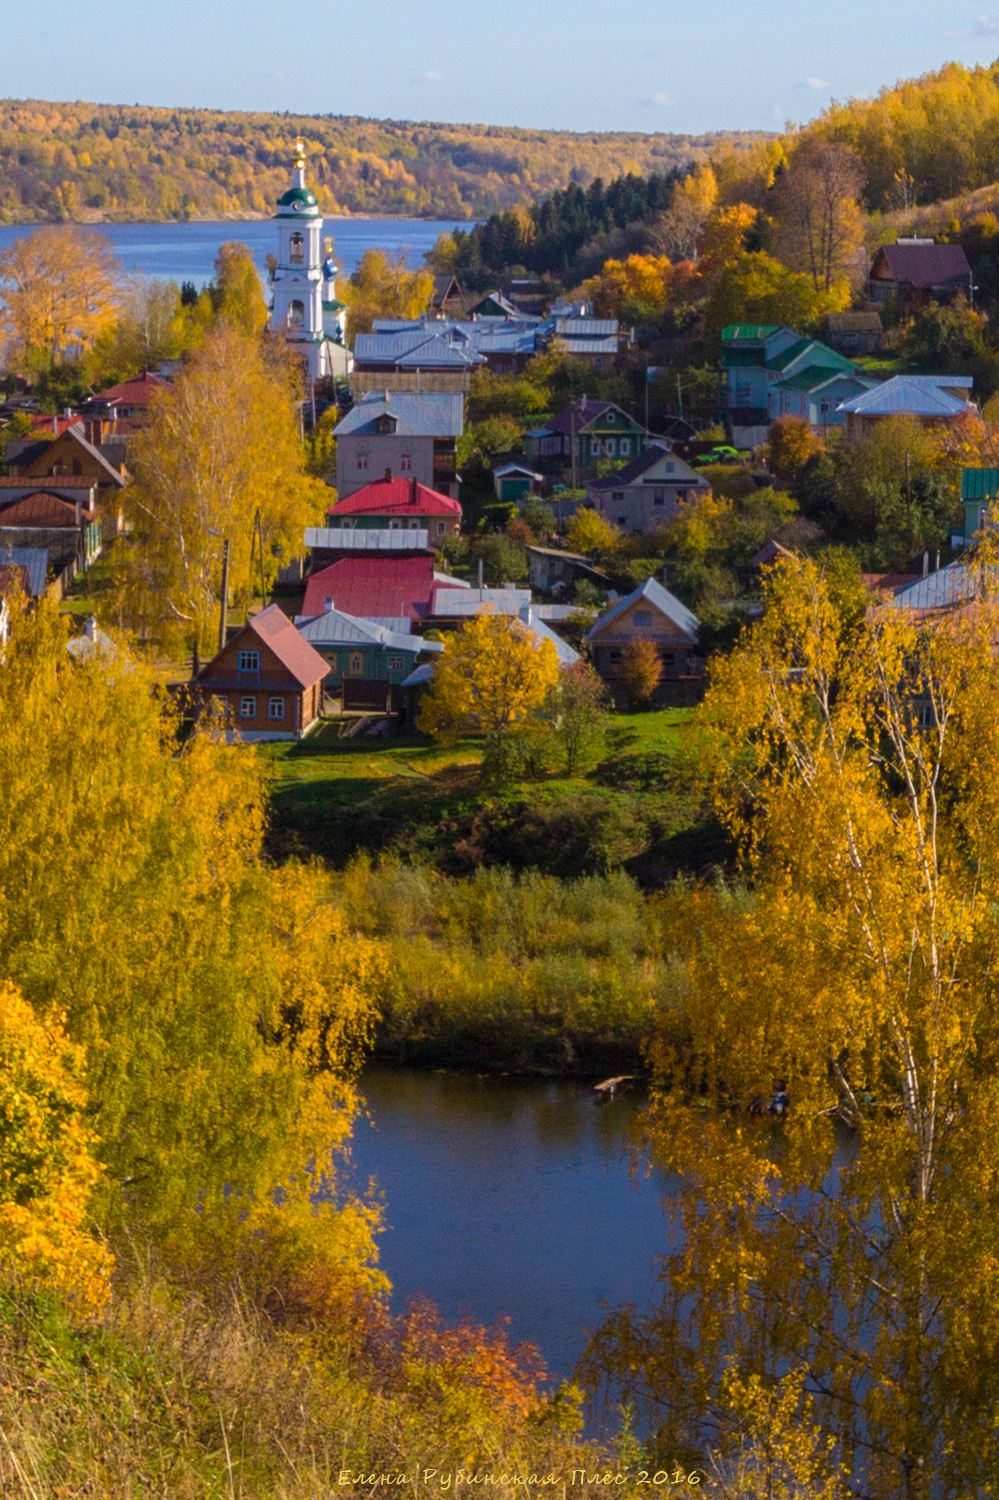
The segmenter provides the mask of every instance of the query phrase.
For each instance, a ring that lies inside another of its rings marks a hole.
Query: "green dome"
[[[315,215],[318,211],[318,201],[312,192],[305,188],[295,188],[286,191],[278,200],[279,215]]]

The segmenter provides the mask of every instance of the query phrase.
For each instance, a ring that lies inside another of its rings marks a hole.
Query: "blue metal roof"
[[[29,588],[32,597],[38,598],[44,593],[48,571],[49,549],[44,548],[0,547],[0,566],[6,565],[21,566],[25,568],[28,574]]]
[[[358,401],[335,428],[333,436],[358,435],[375,435],[374,421],[377,417],[388,414],[397,419],[396,436],[459,437],[463,431],[463,396],[459,393],[421,393],[392,391],[387,396],[381,392],[370,393]]]

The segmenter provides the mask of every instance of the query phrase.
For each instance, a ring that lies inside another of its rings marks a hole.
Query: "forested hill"
[[[299,136],[307,143],[310,179],[324,212],[468,219],[532,201],[568,183],[658,173],[704,159],[726,141],[736,145],[762,138],[756,133],[695,136],[625,133],[583,134],[498,127],[379,121],[348,117],[210,111],[0,100],[0,222],[52,220],[156,220],[243,217],[268,214],[287,183],[293,143]]]

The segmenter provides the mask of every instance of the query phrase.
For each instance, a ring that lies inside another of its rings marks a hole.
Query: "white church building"
[[[316,196],[306,187],[304,149],[299,142],[291,187],[279,198],[275,217],[278,227],[278,253],[271,275],[273,297],[271,323],[306,360],[308,375],[313,380],[333,375],[348,376],[353,361],[346,347],[346,307],[335,298],[335,280],[338,269],[332,260],[332,241],[326,240],[325,251],[321,246],[322,221]]]

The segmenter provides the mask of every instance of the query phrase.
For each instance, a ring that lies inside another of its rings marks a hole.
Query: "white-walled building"
[[[271,323],[305,357],[310,378],[349,374],[351,362],[345,343],[345,308],[335,297],[335,278],[338,268],[333,264],[330,241],[326,241],[325,254],[321,239],[323,222],[315,195],[306,186],[303,148],[299,145],[290,189],[279,198],[277,208],[278,242],[277,263],[272,274],[273,297]]]

